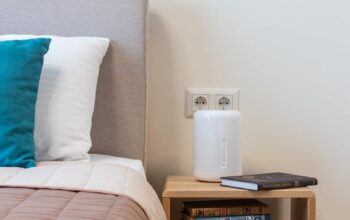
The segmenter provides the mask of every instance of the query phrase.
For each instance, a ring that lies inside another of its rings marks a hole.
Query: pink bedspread
[[[0,219],[13,220],[52,220],[56,219],[63,220],[110,220],[148,220],[147,216],[142,208],[132,200],[126,197],[107,194],[84,192],[78,192],[62,190],[37,189],[23,188],[0,188]]]

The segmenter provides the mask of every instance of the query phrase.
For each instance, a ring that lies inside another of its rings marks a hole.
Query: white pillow
[[[1,40],[24,39],[42,37],[46,37],[52,39],[49,51],[46,55],[40,81],[36,109],[35,133],[36,155],[36,160],[89,160],[88,152],[91,147],[91,139],[90,135],[95,99],[96,88],[100,65],[109,45],[109,40],[105,38],[87,37],[68,37],[46,36],[22,35],[5,35],[0,37]]]

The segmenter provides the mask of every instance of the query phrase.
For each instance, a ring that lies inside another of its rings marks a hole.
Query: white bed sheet
[[[145,171],[142,161],[138,160],[125,158],[107,155],[95,154],[89,154],[90,156],[90,160],[91,162],[100,163],[114,164],[121,165],[128,167],[135,170],[140,173],[140,174],[146,178]]]

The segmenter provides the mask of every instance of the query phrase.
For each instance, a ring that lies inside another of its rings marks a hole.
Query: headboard
[[[97,91],[95,110],[93,118],[92,133],[93,148],[91,152],[144,160],[145,156],[146,105],[147,91],[146,58],[147,4],[147,0],[1,0],[0,13],[0,34],[44,34],[64,36],[97,36],[111,38],[111,45],[101,67]]]

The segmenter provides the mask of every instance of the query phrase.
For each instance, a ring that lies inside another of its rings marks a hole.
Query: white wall
[[[177,174],[190,175],[192,166],[192,120],[184,118],[184,92],[187,87],[238,87],[241,91],[240,109],[244,115],[244,173],[282,171],[314,176],[319,179],[319,185],[313,189],[317,192],[317,220],[348,219],[350,168],[350,2],[343,0],[150,0],[150,87],[148,153],[148,178],[160,193],[162,187],[163,179],[166,175]]]

